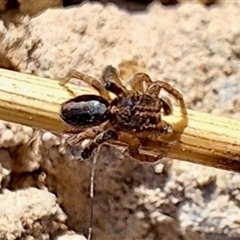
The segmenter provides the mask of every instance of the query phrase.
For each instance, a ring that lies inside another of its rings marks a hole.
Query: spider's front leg
[[[67,73],[66,77],[59,82],[60,85],[63,86],[69,82],[72,78],[75,78],[80,80],[86,83],[91,86],[98,91],[101,96],[105,98],[105,99],[110,101],[111,100],[110,96],[108,92],[100,82],[96,79],[83,73],[73,69],[72,69]]]
[[[158,81],[154,82],[148,87],[147,92],[149,94],[156,98],[158,97],[161,90],[162,89],[163,89],[173,96],[175,99],[179,101],[181,110],[181,112],[185,117],[187,114],[187,112],[184,100],[182,94],[176,89],[172,87],[169,83],[162,81]],[[166,109],[166,111],[168,107],[170,112],[171,110],[171,105],[170,101],[166,98],[162,98],[163,108],[165,107]]]
[[[147,74],[143,73],[138,73],[134,75],[133,79],[131,79],[128,83],[129,86],[135,91],[140,92],[144,92],[144,83],[146,84],[146,88],[147,88],[152,84],[152,80],[151,79]]]
[[[85,147],[81,153],[81,157],[82,159],[86,159],[90,157],[95,149],[97,149],[101,144],[110,140],[116,140],[118,139],[118,135],[117,132],[111,129],[109,129],[105,131],[96,136],[95,139],[94,139],[88,143],[89,144]]]

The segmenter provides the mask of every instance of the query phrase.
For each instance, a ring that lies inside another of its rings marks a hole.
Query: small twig
[[[94,200],[94,187],[95,181],[94,183],[95,177],[96,165],[98,157],[98,151],[94,153],[93,158],[91,173],[90,180],[90,191],[91,205],[90,222],[89,230],[88,235],[88,240],[91,240],[92,239],[93,223],[93,216]]]
[[[91,88],[77,86],[69,83],[67,84],[68,90],[64,87],[59,85],[57,81],[2,69],[0,69],[0,119],[29,126],[34,128],[38,128],[59,133],[63,133],[66,128],[65,124],[60,119],[59,114],[61,103],[75,96],[82,94],[98,94],[95,90]],[[196,111],[188,110],[188,124],[181,134],[181,122],[179,122],[180,116],[179,108],[175,107],[173,115],[165,117],[163,119],[172,124],[179,135],[179,142],[170,149],[168,153],[168,157],[172,158],[223,169],[235,171],[240,171],[240,121],[235,120],[203,113]],[[150,150],[156,151],[158,150],[146,141],[146,147]]]

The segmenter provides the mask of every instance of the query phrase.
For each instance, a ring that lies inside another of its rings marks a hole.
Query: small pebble
[[[14,141],[14,136],[13,132],[9,129],[6,129],[2,134],[1,136],[0,143],[2,147],[9,147],[13,145]]]
[[[56,240],[88,240],[82,235],[72,233],[68,233],[66,234],[65,234],[56,238]]]
[[[154,168],[154,172],[157,174],[161,174],[164,168],[164,164],[160,163],[158,163]]]

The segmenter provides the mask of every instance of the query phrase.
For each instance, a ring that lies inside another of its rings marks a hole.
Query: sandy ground
[[[98,78],[107,63],[117,67],[123,80],[129,79],[136,71],[145,71],[154,79],[166,79],[183,93],[187,106],[193,109],[240,119],[240,81],[240,3],[229,2],[222,5],[217,5],[207,8],[199,4],[189,3],[171,7],[164,7],[159,3],[154,3],[142,12],[127,12],[112,4],[104,7],[98,3],[85,4],[67,8],[48,10],[32,18],[24,17],[18,25],[5,24],[0,19],[0,52],[9,58],[19,71],[56,79],[63,77],[70,68],[76,68]],[[193,240],[240,239],[240,216],[239,212],[240,200],[240,175],[174,160],[165,160],[157,165],[140,165],[118,149],[104,147],[99,155],[95,181],[95,192],[93,211],[93,239],[108,240],[118,239],[135,240],[147,239],[182,240]],[[83,235],[87,236],[90,221],[91,203],[88,190],[91,170],[91,162],[81,162],[69,159],[70,154],[77,154],[77,150],[70,149],[63,137],[0,121],[0,188],[0,239],[84,239]]]

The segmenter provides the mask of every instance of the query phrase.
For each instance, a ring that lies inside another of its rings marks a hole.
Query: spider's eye
[[[92,95],[81,95],[66,102],[62,104],[61,113],[61,118],[68,124],[77,127],[86,127],[95,126],[100,124],[107,120],[109,116],[109,109],[108,111],[109,104],[107,100],[100,96]]]

